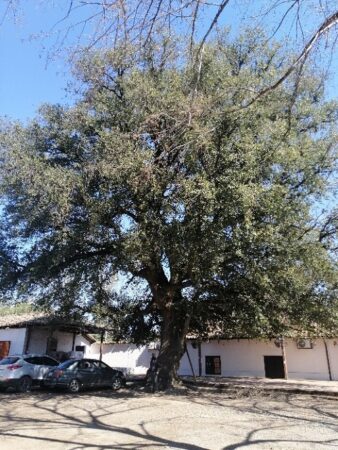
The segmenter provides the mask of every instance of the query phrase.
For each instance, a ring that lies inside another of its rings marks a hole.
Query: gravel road
[[[306,395],[283,395],[268,397],[258,394],[253,397],[230,398],[222,394],[201,392],[197,393],[176,393],[172,395],[150,394],[135,391],[125,390],[115,393],[108,390],[84,392],[76,395],[35,391],[29,394],[0,393],[0,450],[61,449],[176,449],[209,450],[254,449],[338,449],[338,400]]]

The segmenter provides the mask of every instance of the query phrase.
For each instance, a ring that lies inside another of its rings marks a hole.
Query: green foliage
[[[336,168],[336,135],[337,105],[324,99],[322,81],[308,70],[301,79],[290,79],[288,85],[269,94],[249,108],[245,108],[258,90],[272,82],[287,67],[288,59],[277,46],[267,46],[265,37],[251,34],[231,43],[225,35],[204,50],[199,75],[176,51],[175,43],[165,43],[165,47],[146,49],[142,60],[133,60],[133,50],[91,53],[77,63],[76,72],[84,86],[82,98],[71,108],[46,105],[41,108],[39,117],[25,128],[19,124],[5,125],[1,137],[1,192],[5,213],[2,217],[4,249],[0,256],[7,269],[1,273],[3,292],[7,294],[16,290],[41,298],[42,302],[64,311],[92,311],[113,321],[118,335],[142,341],[164,327],[166,313],[170,308],[178,317],[190,319],[189,330],[204,334],[217,325],[228,336],[271,336],[294,329],[328,333],[337,326],[337,266],[331,249],[335,244],[335,225],[330,219],[316,220],[314,205],[325,195]],[[130,275],[136,288],[118,299],[107,287],[111,275],[118,272]],[[332,232],[325,235],[324,223]]]
[[[0,314],[1,316],[14,315],[20,315],[29,313],[39,311],[33,304],[27,303],[18,303],[16,304],[4,306],[0,306]]]

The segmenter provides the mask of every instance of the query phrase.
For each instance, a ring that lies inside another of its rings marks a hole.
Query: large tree
[[[323,83],[308,67],[303,78],[292,77],[284,87],[270,92],[248,109],[242,108],[256,91],[267,85],[289,66],[289,58],[275,45],[267,45],[265,37],[250,33],[231,43],[225,34],[203,50],[204,54],[197,72],[178,44],[165,38],[149,44],[141,55],[131,47],[90,54],[78,61],[75,71],[84,88],[80,99],[73,108],[47,105],[41,108],[40,116],[29,125],[3,124],[1,138],[1,191],[2,204],[1,285],[4,295],[19,294],[37,298],[57,309],[77,311],[113,312],[112,322],[121,333],[139,341],[158,334],[161,341],[159,356],[160,384],[164,388],[172,384],[184,349],[187,332],[194,331],[201,335],[217,327],[224,336],[273,336],[294,329],[328,333],[337,325],[336,292],[337,273],[334,254],[336,222],[334,213],[321,218],[320,201],[327,194],[336,169],[336,136],[337,104],[324,101]],[[109,289],[109,279],[115,272],[131,276],[133,285],[119,297]]]
[[[189,43],[190,57],[195,59],[195,71],[198,67],[204,45],[214,35],[219,26],[231,26],[233,30],[242,32],[246,28],[253,30],[263,27],[269,38],[277,35],[284,45],[297,50],[294,57],[279,75],[270,79],[270,84],[252,93],[251,99],[247,98],[247,105],[254,103],[257,99],[279,86],[297,69],[301,71],[304,63],[310,54],[316,51],[318,60],[329,48],[329,56],[324,64],[327,68],[335,55],[337,37],[338,13],[336,0],[236,0],[216,0],[212,2],[205,0],[66,0],[60,4],[56,3],[52,6],[47,2],[41,1],[40,9],[53,7],[58,10],[59,18],[49,30],[46,25],[35,31],[34,37],[39,36],[47,39],[47,51],[49,56],[71,49],[71,54],[91,48],[117,48],[123,43],[132,43],[135,49],[146,45],[155,38],[159,30],[170,36],[180,33]],[[1,0],[0,5],[0,26],[12,14],[16,20],[25,9],[30,9],[29,1],[12,0]],[[197,41],[199,46],[199,51],[193,51]]]

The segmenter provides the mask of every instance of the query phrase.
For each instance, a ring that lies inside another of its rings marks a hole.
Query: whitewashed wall
[[[0,329],[0,341],[11,341],[10,354],[21,354],[24,350],[26,332],[26,328],[9,328],[7,329]],[[31,331],[27,352],[30,353],[45,354],[47,349],[47,340],[50,335],[49,329],[37,328]],[[68,333],[54,330],[53,335],[57,340],[57,351],[71,352],[72,348],[73,338],[73,333]],[[86,347],[86,353],[88,353],[90,346],[89,341],[81,335],[76,335],[75,342],[75,346],[80,345]]]
[[[197,346],[193,346],[190,342],[187,342],[187,350],[189,354],[193,368],[194,373],[197,377],[199,375],[198,354],[198,350]],[[182,375],[186,375],[191,376],[193,373],[187,356],[187,352],[182,357],[179,369],[179,374]]]
[[[225,340],[205,342],[201,344],[201,353],[202,375],[205,375],[205,356],[221,356],[221,376],[230,377],[239,377],[244,376],[261,377],[265,377],[264,360],[264,356],[281,356],[281,349],[276,346],[273,340],[250,340],[242,339],[238,340]],[[323,339],[318,339],[313,341],[314,345],[313,349],[298,349],[296,341],[289,338],[286,342],[286,353],[289,379],[308,379],[329,380],[328,364]],[[334,380],[338,380],[338,340],[331,339],[327,341],[332,377]],[[198,367],[198,349],[193,347],[191,343],[188,343],[188,350],[196,376],[199,372]],[[181,360],[179,372],[182,375],[191,375],[192,371],[186,353]]]
[[[238,340],[225,340],[205,342],[201,344],[202,375],[205,375],[205,356],[221,356],[222,377],[265,377],[264,356],[281,356],[281,349],[276,346],[273,340],[253,340],[242,339]],[[328,366],[324,343],[322,339],[315,340],[313,349],[298,349],[295,340],[289,339],[286,343],[286,350],[289,379],[308,379],[329,380]],[[137,347],[131,344],[103,344],[102,360],[113,367],[125,368],[130,375],[145,375],[149,367],[152,351],[146,346]],[[327,340],[332,376],[334,380],[338,380],[338,337],[337,340]],[[199,375],[198,360],[198,349],[189,342],[187,346],[191,361],[195,374]],[[179,375],[193,375],[187,354],[183,355],[179,370]],[[92,345],[88,351],[87,356],[98,359],[100,355],[100,345],[97,343]]]
[[[327,340],[327,344],[329,356],[332,375],[332,376],[334,380],[338,380],[338,337],[337,339],[333,339]]]
[[[26,329],[24,328],[11,328],[13,329],[7,328],[9,329],[0,329],[0,341],[9,341],[11,342],[9,352],[9,354],[13,355],[14,354],[22,354],[24,347],[26,333]]]
[[[44,354],[46,353],[47,341],[49,334],[48,330],[37,328],[38,329],[31,330],[27,351],[27,353]]]
[[[290,339],[287,343],[286,350],[289,378],[294,379],[306,379],[329,380],[328,366],[324,343],[323,339],[318,339],[313,342],[314,345],[312,349],[298,349],[296,341]]]
[[[148,349],[148,346],[137,346],[133,344],[103,344],[102,349],[102,360],[112,367],[126,369],[126,373],[132,375],[145,375],[149,367],[152,354],[154,351]],[[100,353],[100,344],[97,343],[92,345],[88,354],[88,357],[99,359]]]
[[[221,356],[221,376],[239,377],[244,376],[265,377],[264,356],[281,356],[281,349],[276,346],[273,340],[253,340],[241,339],[239,340],[226,340],[203,342],[201,348],[202,375],[205,375],[205,356]],[[286,340],[286,351],[289,379],[308,379],[329,380],[328,365],[324,343],[322,339],[313,340],[314,345],[313,349],[298,349],[295,340],[290,339]],[[113,367],[123,368],[131,375],[145,375],[149,367],[152,353],[157,353],[145,346],[138,346],[131,344],[103,344],[102,360]],[[23,352],[25,340],[26,328],[18,329],[0,329],[0,340],[11,341],[10,354],[19,354]],[[34,329],[31,334],[28,351],[32,353],[45,353],[49,331],[41,329]],[[327,340],[327,344],[332,376],[333,380],[338,380],[338,338]],[[86,338],[76,334],[75,345],[84,345],[86,348],[85,357],[100,359],[100,343],[90,345]],[[73,334],[56,331],[52,334],[58,340],[57,351],[72,351]],[[195,374],[199,375],[198,360],[198,349],[189,342],[187,346]],[[191,375],[192,371],[186,353],[181,360],[179,375]]]
[[[28,351],[30,353],[38,353],[42,354],[46,353],[47,347],[47,340],[50,335],[50,331],[47,329],[37,328],[32,330],[29,342]],[[53,332],[52,336],[57,339],[57,351],[68,352],[72,351],[73,337],[73,333],[67,332],[57,331],[57,330]],[[76,335],[75,342],[75,346],[80,345],[86,347],[85,355],[89,352],[90,344],[84,336],[80,335]]]
[[[205,342],[201,344],[201,353],[202,375],[205,375],[205,356],[220,356],[221,360],[221,376],[231,377],[234,376],[245,376],[264,377],[265,373],[264,368],[264,355],[281,355],[280,349],[275,346],[274,343],[250,340],[222,340],[216,341]],[[188,350],[196,374],[198,375],[198,351],[197,347],[194,349],[191,344],[188,344]],[[182,358],[179,373],[182,375],[191,375],[192,372],[188,360],[186,353]]]
[[[73,333],[62,332],[60,331],[56,331],[53,333],[53,337],[57,339],[57,351],[61,351],[68,352],[72,350],[73,338]],[[87,355],[90,350],[90,344],[88,340],[84,337],[81,335],[76,335],[75,340],[74,347],[74,351],[76,346],[85,346],[85,354],[87,357]]]

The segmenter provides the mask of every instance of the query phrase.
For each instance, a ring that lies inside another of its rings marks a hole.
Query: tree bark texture
[[[161,346],[157,360],[158,370],[158,386],[159,390],[165,390],[171,388],[177,380],[177,373],[181,359],[185,350],[185,342],[190,320],[190,315],[181,309],[176,303],[165,309],[163,312],[163,323],[161,333]]]

